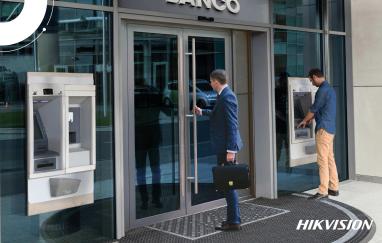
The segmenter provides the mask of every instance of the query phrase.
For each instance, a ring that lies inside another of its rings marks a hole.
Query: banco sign
[[[22,10],[18,17],[8,22],[0,22],[0,46],[7,46],[15,44],[20,42],[26,39],[34,33],[38,28],[42,22],[44,18],[47,8],[47,0],[24,0],[24,5]]]
[[[227,10],[232,13],[236,14],[240,12],[240,5],[239,0],[166,0],[167,3],[169,3],[181,5],[189,5],[195,7],[200,8],[204,7],[208,9],[214,8],[218,11],[223,11]]]

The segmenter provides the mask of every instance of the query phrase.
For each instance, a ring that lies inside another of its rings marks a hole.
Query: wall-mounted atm
[[[296,128],[304,118],[313,103],[317,88],[311,84],[310,80],[306,78],[288,78],[288,83],[289,125],[289,155],[290,167],[293,167],[315,162],[317,159],[315,139],[315,123],[314,121],[309,125],[304,128]]]
[[[27,177],[28,193],[28,216],[93,203],[94,199],[94,171],[96,167],[95,135],[95,88],[92,74],[43,73],[27,73],[27,100],[28,170]]]

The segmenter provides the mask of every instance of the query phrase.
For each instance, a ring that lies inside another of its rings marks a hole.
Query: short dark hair
[[[322,71],[318,68],[313,68],[315,69],[311,69],[309,72],[308,76],[309,78],[313,78],[313,75],[318,76],[316,77],[320,78],[324,77],[324,75]]]
[[[210,75],[210,79],[215,80],[216,80],[221,84],[223,85],[227,83],[227,74],[225,70],[221,69],[217,69],[213,71]]]

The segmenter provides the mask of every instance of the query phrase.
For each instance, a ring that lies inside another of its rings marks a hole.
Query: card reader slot
[[[44,164],[39,164],[37,165],[37,169],[44,168],[48,168],[46,167],[51,168],[54,166],[54,163],[42,163]]]
[[[57,169],[57,161],[56,157],[52,157],[54,158],[47,158],[35,160],[35,171],[38,172],[43,172],[55,170]]]

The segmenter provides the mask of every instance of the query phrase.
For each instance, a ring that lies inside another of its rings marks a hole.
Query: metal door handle
[[[194,157],[194,193],[198,195],[198,164],[197,135],[197,118],[196,114],[193,114],[193,127]],[[196,45],[196,41],[194,37],[192,40],[192,83],[193,91],[192,89],[193,95],[193,106],[197,105],[196,104]]]

